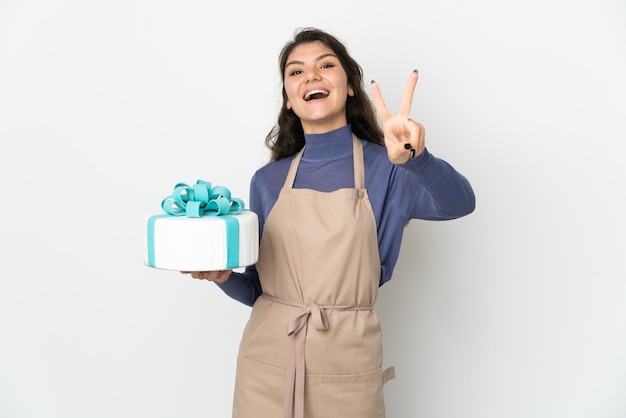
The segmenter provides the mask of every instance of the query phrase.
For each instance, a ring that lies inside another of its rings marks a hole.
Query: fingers
[[[416,69],[410,75],[408,80],[402,97],[398,116],[405,118],[408,118],[412,103],[414,91],[419,77]],[[392,118],[393,116],[389,111],[383,100],[380,88],[376,82],[372,79],[371,88],[372,97],[375,109],[383,123]]]
[[[403,94],[399,111],[399,116],[406,117],[408,118],[413,98],[413,94],[418,80],[418,74],[417,70],[414,70],[409,77],[405,90]]]
[[[372,97],[375,109],[379,116],[382,122],[384,123],[392,117],[391,113],[388,110],[383,100],[378,84],[372,79],[371,85],[371,89]]]
[[[411,142],[414,152],[414,154],[410,157],[412,158],[419,155],[424,151],[425,147],[425,130],[423,125],[411,120],[409,125],[409,129],[411,138]]]
[[[214,281],[220,283],[222,283],[228,279],[232,270],[217,270],[215,271],[181,271],[181,274],[190,274],[192,278],[202,280]]]
[[[407,123],[403,123],[393,128],[388,127],[385,131],[385,145],[389,159],[394,164],[403,164],[412,159],[422,154],[425,148],[425,131],[423,125],[408,118]]]

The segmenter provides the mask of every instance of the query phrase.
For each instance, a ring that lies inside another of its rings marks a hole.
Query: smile
[[[304,95],[304,100],[307,101],[324,98],[328,97],[330,93],[329,91],[320,89],[315,89],[317,90],[312,90],[308,92]]]

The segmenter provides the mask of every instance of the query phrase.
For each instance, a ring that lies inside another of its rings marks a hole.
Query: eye
[[[294,76],[298,75],[302,73],[302,70],[294,70],[288,73],[289,76]]]
[[[322,67],[320,68],[326,69],[335,67],[335,64],[329,63],[322,65]]]

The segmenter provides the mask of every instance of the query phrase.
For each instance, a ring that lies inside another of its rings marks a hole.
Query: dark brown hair
[[[305,28],[297,31],[292,40],[285,44],[279,56],[279,67],[283,83],[282,94],[283,102],[276,124],[266,136],[265,143],[271,151],[271,159],[276,160],[293,154],[299,151],[305,144],[304,134],[301,122],[293,110],[285,107],[288,100],[284,85],[284,72],[289,55],[299,45],[318,41],[323,43],[335,53],[347,75],[348,83],[354,91],[354,96],[347,96],[346,113],[347,121],[355,135],[361,139],[381,145],[385,144],[383,134],[378,122],[372,104],[363,87],[363,72],[361,67],[349,54],[344,44],[335,37],[324,31],[314,28]]]

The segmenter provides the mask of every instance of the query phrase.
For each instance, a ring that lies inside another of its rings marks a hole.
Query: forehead
[[[314,41],[301,44],[295,47],[288,56],[286,62],[288,64],[295,61],[304,62],[314,60],[322,56],[326,56],[329,54],[335,55],[333,50],[321,41]]]

